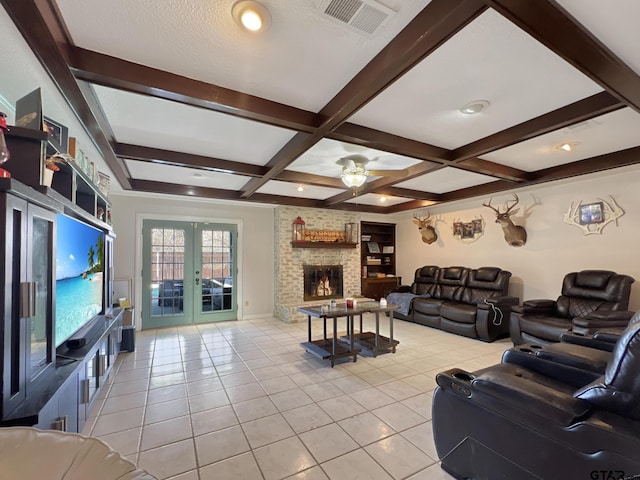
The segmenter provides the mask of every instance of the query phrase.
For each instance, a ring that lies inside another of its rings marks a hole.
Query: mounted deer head
[[[510,217],[518,212],[520,208],[513,210],[513,209],[519,202],[518,196],[514,193],[514,197],[515,203],[509,206],[507,201],[507,207],[505,212],[501,213],[498,208],[491,206],[491,198],[488,203],[483,203],[483,206],[490,208],[496,213],[496,218],[495,222],[500,224],[503,230],[505,241],[511,246],[519,247],[525,245],[527,238],[527,234],[525,228],[514,224],[510,218]]]
[[[436,241],[438,237],[434,227],[433,227],[430,213],[428,211],[426,217],[419,217],[414,214],[413,223],[417,225],[420,233],[422,237],[422,241],[428,244],[430,244]]]

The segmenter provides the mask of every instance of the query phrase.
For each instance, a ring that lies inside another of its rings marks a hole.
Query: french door
[[[237,288],[236,275],[237,225],[153,220],[143,220],[143,291],[142,329],[237,319]]]

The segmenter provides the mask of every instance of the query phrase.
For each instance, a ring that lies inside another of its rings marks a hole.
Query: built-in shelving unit
[[[57,200],[66,199],[65,203],[78,208],[92,217],[105,223],[110,207],[110,203],[106,197],[86,174],[72,162],[60,161],[56,164],[61,170],[54,172],[51,187],[45,186],[45,146],[47,137],[45,133],[38,130],[16,127],[12,127],[5,135],[8,147],[11,153],[11,157],[2,167],[11,173],[13,178]]]
[[[378,299],[399,284],[400,280],[396,275],[395,228],[395,224],[362,221],[360,226],[361,240],[362,294],[367,297]]]

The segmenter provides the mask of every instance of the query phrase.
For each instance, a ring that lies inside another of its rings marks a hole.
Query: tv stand
[[[57,363],[54,369],[26,398],[18,407],[0,421],[0,426],[34,426],[38,428],[79,432],[82,428],[98,394],[106,381],[119,353],[119,346],[121,338],[123,310],[115,308],[112,319],[103,315],[96,317],[96,328],[91,330],[94,336],[87,338],[86,345],[78,349],[68,350],[64,344],[59,347],[56,356],[71,361]]]

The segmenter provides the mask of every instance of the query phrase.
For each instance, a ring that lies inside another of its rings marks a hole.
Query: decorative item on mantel
[[[292,233],[293,235],[292,240],[295,242],[305,241],[305,222],[299,215],[292,224],[293,228]]]
[[[358,234],[358,224],[356,223],[346,223],[345,226],[345,242],[350,243],[357,243],[359,235]]]
[[[4,137],[4,133],[8,131],[6,120],[6,114],[0,111],[0,164],[5,163],[10,157],[10,153],[6,145],[6,142]],[[1,168],[0,169],[0,178],[10,178],[11,176],[9,172]]]

